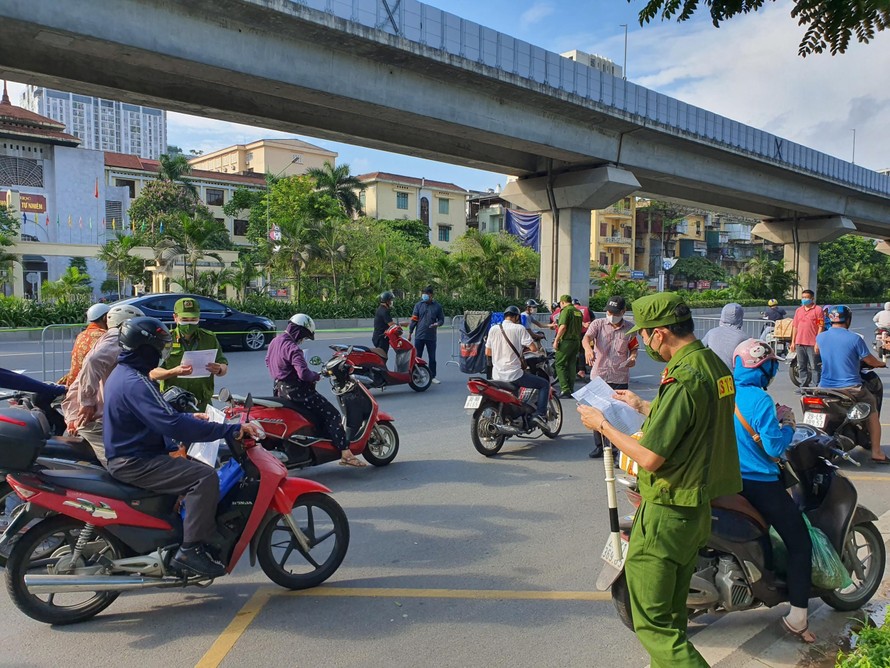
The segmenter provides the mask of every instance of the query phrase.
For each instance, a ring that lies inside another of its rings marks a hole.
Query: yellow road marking
[[[879,481],[890,482],[890,475],[874,475],[866,474],[848,473],[844,473],[845,477],[851,480],[858,481]]]
[[[216,668],[223,660],[265,605],[272,594],[272,589],[263,588],[256,591],[238,612],[235,617],[199,661],[195,668]]]
[[[195,668],[217,668],[270,599],[284,596],[317,597],[410,598],[493,600],[592,601],[608,601],[612,595],[608,592],[563,591],[534,591],[435,589],[333,587],[320,587],[313,589],[298,591],[287,591],[265,588],[257,590],[238,612],[232,621],[198,662]]]

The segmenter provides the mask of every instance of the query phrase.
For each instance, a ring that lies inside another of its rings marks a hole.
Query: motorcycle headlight
[[[869,416],[871,409],[867,403],[863,402],[859,402],[855,404],[848,410],[847,417],[850,421],[860,421],[865,419]]]

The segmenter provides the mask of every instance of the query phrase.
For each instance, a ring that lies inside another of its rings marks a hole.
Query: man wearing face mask
[[[427,359],[432,377],[432,383],[437,384],[441,383],[436,376],[437,368],[436,359],[437,329],[444,324],[444,313],[440,304],[433,299],[434,287],[430,285],[422,290],[421,300],[414,306],[409,327],[409,342],[416,331],[416,354],[421,357],[426,349]]]
[[[639,330],[648,355],[656,361],[667,362],[656,397],[650,404],[628,390],[617,390],[614,396],[647,416],[639,441],[613,427],[598,409],[583,405],[578,407],[584,425],[607,438],[639,465],[638,483],[642,501],[634,521],[624,568],[636,635],[650,655],[652,666],[708,666],[707,662],[688,640],[686,598],[700,548],[706,544],[711,528],[710,499],[740,492],[742,487],[733,420],[735,393],[732,375],[720,359],[695,338],[691,310],[676,293],[660,293],[637,299],[632,306],[636,324],[631,333]]]
[[[196,398],[199,411],[204,411],[211,400],[214,392],[214,376],[224,376],[227,372],[227,360],[214,333],[199,327],[200,315],[200,308],[195,298],[187,297],[177,300],[174,306],[174,319],[176,326],[172,332],[173,341],[171,352],[163,367],[155,370],[151,374],[151,379],[161,382],[161,388],[163,392],[171,387],[176,386],[194,394]],[[203,373],[197,374],[190,365],[181,365],[185,351],[216,350],[215,361],[207,364]]]
[[[629,334],[634,325],[624,319],[626,308],[626,300],[617,294],[609,299],[606,306],[606,318],[595,320],[590,323],[582,340],[582,345],[587,364],[591,365],[591,377],[600,377],[614,390],[627,390],[629,385],[629,369],[635,365],[637,357],[639,344],[636,335]],[[594,448],[589,455],[592,458],[602,457],[603,445],[601,434],[594,433]]]
[[[825,316],[822,308],[815,304],[813,290],[804,290],[802,294],[801,305],[796,311],[793,318],[791,342],[788,352],[796,356],[801,387],[819,385],[820,373],[818,366],[820,362],[815,349],[817,335],[824,330]]]
[[[226,575],[225,566],[207,552],[205,544],[213,537],[220,482],[213,468],[195,460],[169,456],[168,442],[174,439],[187,443],[209,441],[232,436],[242,438],[246,433],[255,438],[259,432],[254,424],[222,424],[209,422],[174,410],[163,398],[157,386],[148,376],[149,371],[156,368],[169,352],[172,339],[170,332],[158,319],[147,317],[133,317],[120,326],[119,340],[122,351],[105,384],[103,419],[103,438],[109,473],[123,482],[162,494],[183,495],[187,510],[183,523],[183,542],[170,563],[178,570],[211,578]]]

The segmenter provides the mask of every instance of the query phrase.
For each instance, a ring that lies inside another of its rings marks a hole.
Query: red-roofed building
[[[467,190],[451,183],[381,172],[375,172],[361,175],[357,177],[367,188],[359,194],[363,210],[370,217],[378,219],[419,219],[429,227],[431,244],[448,250],[452,242],[466,232],[466,208]]]

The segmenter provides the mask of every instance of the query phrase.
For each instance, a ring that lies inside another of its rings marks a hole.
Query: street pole
[[[856,129],[852,129],[852,154],[851,163],[855,165],[855,158],[856,136]]]
[[[628,24],[620,24],[620,27],[624,27],[624,52],[623,75],[623,79],[627,81],[627,50],[628,28]]]

